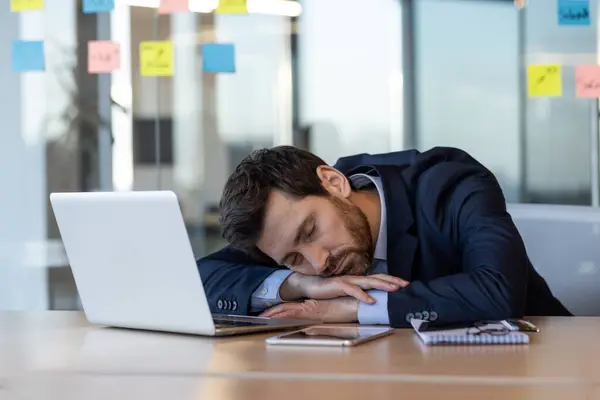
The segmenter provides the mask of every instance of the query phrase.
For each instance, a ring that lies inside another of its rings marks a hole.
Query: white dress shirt
[[[379,177],[365,174],[355,174],[349,178],[355,186],[359,189],[370,184],[374,184],[380,198],[381,210],[380,227],[374,253],[373,267],[368,274],[387,274],[388,270],[387,265],[387,229],[386,208],[382,184]],[[251,297],[251,307],[252,311],[259,312],[284,301],[279,297],[279,289],[283,282],[293,271],[287,270],[277,270],[267,277],[254,292]],[[358,312],[358,320],[360,324],[382,324],[389,325],[389,317],[387,309],[387,305],[388,297],[387,292],[378,290],[371,290],[367,292],[377,301],[373,305],[361,302],[359,303]]]

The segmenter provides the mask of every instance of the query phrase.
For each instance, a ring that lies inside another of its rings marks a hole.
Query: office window
[[[424,0],[415,2],[416,144],[419,149],[423,150],[436,146],[453,146],[466,150],[492,170],[497,176],[509,201],[518,201],[521,197],[521,176],[524,168],[521,164],[520,117],[520,73],[518,12],[511,2],[493,1]]]
[[[362,152],[378,153],[401,149],[403,139],[403,118],[401,1],[393,0],[379,0],[366,2],[361,0],[307,0],[302,2],[303,12],[298,22],[297,87],[299,99],[299,121],[302,131],[309,135],[310,149],[331,164],[339,157]]]
[[[416,103],[416,144],[421,150],[440,145],[462,147],[496,173],[509,202],[524,202],[591,205],[591,178],[592,159],[591,134],[597,134],[596,124],[597,111],[590,102],[575,98],[574,89],[574,66],[582,64],[596,64],[597,41],[595,23],[583,29],[561,27],[557,23],[556,2],[528,1],[527,7],[519,12],[510,1],[419,0],[415,3]],[[525,74],[527,64],[561,64],[563,73],[563,96],[554,98],[527,98]],[[596,1],[591,1],[592,15],[596,15]]]

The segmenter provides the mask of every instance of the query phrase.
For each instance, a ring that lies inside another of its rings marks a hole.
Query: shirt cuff
[[[281,269],[270,274],[252,294],[250,306],[253,311],[261,311],[283,302],[278,291],[283,283],[292,272],[291,270],[285,270]]]
[[[358,308],[358,320],[360,324],[371,325],[375,325],[379,324],[384,325],[389,325],[389,317],[387,305],[388,301],[388,293],[380,290],[372,290],[367,292],[372,297],[376,300],[376,304],[371,304],[360,302]]]

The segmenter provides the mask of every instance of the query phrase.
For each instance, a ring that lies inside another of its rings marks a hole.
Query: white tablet
[[[270,345],[320,346],[331,346],[344,347],[353,346],[391,334],[394,328],[384,327],[366,327],[358,326],[354,327],[338,326],[314,326],[308,328],[272,337],[266,339],[266,343]]]

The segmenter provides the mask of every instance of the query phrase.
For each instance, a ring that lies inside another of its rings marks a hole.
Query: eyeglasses
[[[509,333],[510,329],[493,321],[480,321],[472,324],[467,330],[467,335],[478,335],[487,334],[497,336],[505,335]],[[489,328],[488,325],[493,325]]]

